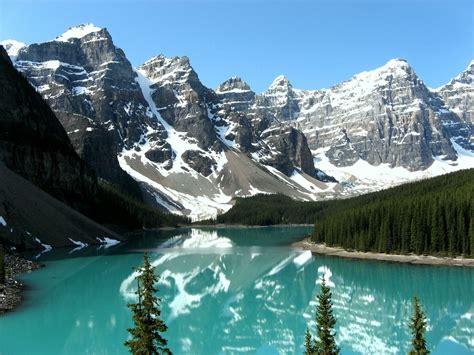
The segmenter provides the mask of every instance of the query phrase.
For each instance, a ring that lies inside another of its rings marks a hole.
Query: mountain
[[[28,247],[73,246],[79,243],[99,244],[102,240],[97,238],[117,238],[115,234],[72,209],[84,210],[90,207],[90,196],[96,194],[98,190],[97,179],[92,170],[79,158],[70,142],[66,133],[54,114],[41,97],[14,68],[5,50],[0,45],[0,175],[2,183],[0,187],[0,239],[16,246]]]
[[[52,41],[26,46],[17,51],[15,61],[16,68],[25,76],[49,104],[65,129],[78,154],[92,167],[99,177],[113,183],[136,197],[141,198],[138,184],[120,169],[117,159],[117,154],[123,146],[132,146],[146,131],[146,127],[152,124],[140,88],[134,80],[136,74],[122,51],[115,47],[108,32],[92,25],[83,25],[69,30]]]
[[[463,122],[470,126],[471,144],[473,144],[472,140],[472,136],[474,120],[474,60],[472,60],[466,69],[448,83],[435,90],[443,99],[450,110],[457,114]]]
[[[10,169],[21,175],[57,198],[79,208],[84,202],[86,197],[97,192],[97,181],[94,173],[77,155],[65,131],[49,107],[41,97],[15,69],[4,49],[0,47],[0,106],[1,110],[0,123],[2,128],[0,134],[0,160]]]
[[[296,90],[285,76],[278,76],[264,93],[258,94],[240,77],[231,77],[213,90],[203,84],[187,57],[167,57],[159,54],[134,69],[106,29],[87,24],[74,27],[52,41],[28,45],[13,41],[3,42],[16,66],[49,104],[67,131],[76,151],[93,169],[98,177],[114,185],[124,192],[155,206],[196,219],[208,218],[229,209],[234,198],[264,193],[282,193],[300,200],[314,200],[350,196],[413,180],[474,166],[470,100],[473,86],[468,74],[461,74],[451,86],[458,89],[430,90],[404,59],[393,59],[378,69],[361,73],[346,81],[329,89],[315,90]]]
[[[134,70],[121,50],[115,46],[107,30],[88,24],[72,28],[52,41],[24,46],[10,53],[18,70],[24,75],[50,105],[66,130],[77,152],[95,171],[99,177],[114,184],[134,196],[141,194],[148,203],[157,204],[171,211],[202,218],[230,208],[232,198],[237,195],[247,195],[259,192],[281,192],[300,199],[314,199],[313,190],[327,187],[320,180],[331,179],[315,169],[305,136],[296,129],[283,127],[280,139],[260,137],[263,131],[254,129],[246,117],[238,117],[240,113],[227,114],[228,109],[217,93],[203,85],[186,57],[167,58],[158,55]],[[137,186],[123,170],[140,182],[141,193]],[[236,139],[232,136],[231,128],[236,128]],[[235,144],[241,138],[242,149]]]
[[[433,156],[443,156],[447,159],[455,159],[456,153],[449,140],[449,126],[461,124],[458,116],[447,110],[442,100],[432,93],[428,89],[405,60],[395,59],[378,69],[356,75],[351,79],[327,90],[306,91],[294,89],[285,77],[278,77],[266,92],[262,94],[259,106],[271,116],[280,121],[295,121],[307,136],[312,150],[325,149],[325,154],[334,166],[349,166],[362,159],[372,165],[389,164],[390,167],[403,167],[411,171],[426,169],[434,162]]]

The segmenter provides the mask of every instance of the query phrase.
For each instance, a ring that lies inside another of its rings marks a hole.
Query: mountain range
[[[121,192],[150,205],[197,220],[212,217],[229,209],[235,197],[266,193],[280,193],[302,200],[316,200],[351,196],[405,182],[474,166],[473,112],[474,108],[474,61],[461,73],[441,88],[429,89],[404,59],[394,59],[377,69],[361,73],[331,88],[319,90],[296,90],[285,76],[278,76],[264,93],[257,94],[240,77],[232,77],[214,89],[204,86],[187,57],[157,56],[134,68],[123,51],[115,45],[108,29],[86,24],[71,28],[53,40],[27,45],[11,40],[1,42],[16,67],[48,104],[65,130],[75,152],[100,179],[116,186]]]

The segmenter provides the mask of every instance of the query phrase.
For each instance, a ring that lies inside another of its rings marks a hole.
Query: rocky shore
[[[43,266],[43,265],[22,258],[14,255],[6,254],[5,257],[6,277],[5,284],[0,284],[0,314],[13,309],[21,302],[22,298],[21,293],[23,286],[16,278],[19,274],[33,271]]]
[[[405,255],[390,254],[367,252],[351,251],[338,247],[329,247],[324,244],[318,244],[313,242],[308,238],[292,244],[293,247],[309,250],[314,253],[348,258],[374,260],[394,262],[407,263],[421,265],[434,265],[457,266],[474,267],[474,259],[470,258],[464,258],[458,257],[454,258],[446,257],[439,257],[423,255],[413,255],[415,254]]]

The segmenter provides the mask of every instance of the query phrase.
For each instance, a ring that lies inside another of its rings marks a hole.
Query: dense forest
[[[94,205],[95,208],[91,211],[85,211],[85,214],[97,222],[108,226],[113,229],[121,231],[126,230],[133,230],[145,228],[154,228],[166,226],[176,226],[191,223],[187,217],[176,215],[150,207],[128,195],[122,193],[112,185],[101,181],[98,190]]]
[[[317,219],[312,239],[317,242],[365,251],[445,255],[474,255],[474,223],[473,219],[474,179],[474,170],[467,170],[409,184],[372,194],[348,200],[343,203],[334,204]]]
[[[474,181],[474,168],[400,186],[348,199],[317,202],[298,202],[281,195],[259,195],[248,198],[239,198],[233,208],[226,213],[217,217],[216,223],[262,225],[300,223],[315,223],[315,228],[311,238],[316,242],[323,242],[328,245],[360,250],[393,253],[407,253],[445,255],[474,255],[474,226],[473,217]]]
[[[216,220],[207,222],[213,223],[232,224],[255,225],[295,224],[312,224],[318,214],[320,214],[327,203],[323,202],[304,202],[294,200],[287,196],[280,194],[264,195],[266,194],[259,194],[255,196],[246,198],[237,198],[234,206],[227,212],[221,215],[217,216]]]

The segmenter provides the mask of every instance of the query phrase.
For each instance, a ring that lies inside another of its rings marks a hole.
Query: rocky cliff
[[[337,166],[349,166],[361,159],[373,165],[387,164],[391,167],[403,167],[411,171],[427,169],[433,162],[433,156],[442,156],[446,159],[456,160],[456,153],[450,141],[453,129],[463,125],[458,116],[451,112],[442,100],[427,88],[407,62],[401,59],[393,59],[382,67],[372,71],[358,74],[349,80],[326,90],[307,91],[294,89],[285,77],[280,77],[275,80],[267,92],[263,93],[258,100],[258,110],[280,122],[291,122],[303,131],[307,137],[312,150],[324,149],[331,163]]]
[[[54,114],[41,97],[15,69],[4,49],[0,46],[0,160],[4,162],[6,166],[34,183],[54,196],[73,205],[80,205],[85,196],[95,193],[97,186],[96,178],[94,174],[83,161],[79,158],[70,142],[66,133]]]
[[[117,160],[117,153],[125,146],[130,147],[144,135],[147,126],[151,124],[150,115],[139,87],[135,81],[135,74],[123,51],[116,47],[106,29],[100,29],[90,24],[70,29],[52,41],[26,46],[17,51],[15,66],[24,75],[48,103],[64,126],[78,154],[94,169],[98,176],[113,183],[136,197],[141,198],[137,184],[120,167]]]
[[[460,133],[460,137],[464,137],[464,146],[471,150],[474,150],[474,60],[472,60],[466,69],[448,83],[435,90],[443,99],[447,107],[459,117],[464,124],[460,126],[463,132]]]
[[[48,249],[53,246],[76,246],[81,243],[100,244],[102,239],[96,238],[117,237],[113,233],[73,209],[90,212],[94,197],[98,190],[96,175],[76,153],[64,129],[48,105],[27,81],[13,66],[4,48],[0,46],[0,182],[0,241],[16,247]]]

